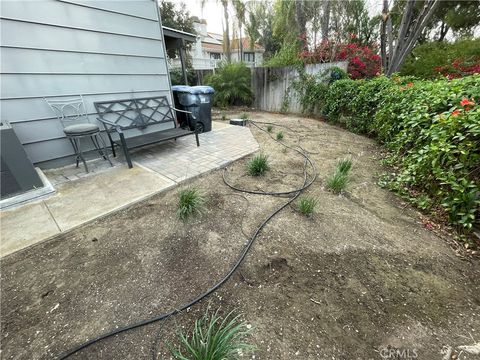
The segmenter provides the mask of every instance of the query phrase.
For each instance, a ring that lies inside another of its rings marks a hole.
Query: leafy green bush
[[[466,64],[480,63],[480,38],[477,39],[463,39],[453,43],[445,42],[431,42],[420,45],[414,48],[410,55],[406,59],[401,69],[401,75],[411,75],[423,78],[434,78],[439,77],[443,74],[442,68],[450,69],[449,73],[457,73],[456,69],[452,65],[457,61]]]
[[[262,175],[267,171],[269,170],[269,162],[268,157],[266,154],[260,153],[253,157],[247,164],[247,173],[252,176],[258,176]]]
[[[170,350],[175,359],[184,360],[214,360],[237,359],[241,352],[244,356],[254,351],[254,347],[246,343],[245,340],[250,331],[246,324],[239,320],[239,316],[234,317],[230,312],[222,321],[217,312],[211,314],[207,313],[200,319],[196,321],[191,334],[185,334],[182,330],[179,334],[180,342],[180,346],[177,350],[170,345]]]
[[[185,83],[181,69],[174,69],[170,71],[170,75],[171,85],[185,85]],[[192,69],[188,69],[187,71],[187,75],[188,85],[192,86],[197,84],[197,76],[194,70]]]
[[[214,104],[223,107],[230,105],[250,105],[253,99],[253,95],[251,87],[251,71],[245,64],[240,62],[241,63],[223,63],[217,70],[215,74],[210,75],[205,78],[205,84],[211,86],[215,89],[214,100]]]
[[[317,199],[313,197],[309,196],[304,196],[300,197],[297,203],[298,208],[301,213],[306,216],[311,216],[313,213],[318,203]]]
[[[268,67],[282,67],[287,66],[300,65],[304,63],[299,57],[299,47],[298,43],[294,42],[289,42],[284,44],[278,52],[272,57],[263,63],[263,66]]]
[[[178,191],[178,203],[177,214],[181,220],[185,220],[192,215],[196,214],[201,212],[204,207],[205,203],[205,196],[201,192],[201,191],[195,188],[186,188]]]
[[[280,131],[276,134],[276,138],[278,141],[282,141],[284,138],[284,133],[281,131]]]
[[[392,173],[382,179],[382,185],[396,191],[421,208],[437,211],[443,209],[449,216],[450,222],[467,231],[471,229],[479,211],[480,199],[480,107],[478,103],[480,96],[480,74],[459,79],[418,80],[408,77],[395,76],[391,78],[380,77],[370,80],[339,80],[332,84],[324,98],[325,105],[323,111],[329,121],[343,124],[351,130],[376,136],[379,141],[385,144],[391,153],[388,162],[394,167]],[[339,174],[333,183],[343,182]]]

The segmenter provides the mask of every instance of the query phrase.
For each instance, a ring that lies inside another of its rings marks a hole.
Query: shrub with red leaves
[[[480,73],[480,56],[469,60],[458,58],[453,61],[451,65],[448,65],[435,67],[435,71],[451,80],[451,79],[458,78],[471,75]]]
[[[381,68],[380,56],[375,53],[375,49],[368,46],[363,46],[357,43],[339,44],[329,41],[324,41],[312,51],[303,51],[300,55],[301,59],[306,63],[318,63],[336,61],[348,61],[348,66],[347,71],[352,79],[369,78],[379,75]]]

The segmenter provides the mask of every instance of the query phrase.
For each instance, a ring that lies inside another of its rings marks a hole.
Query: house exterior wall
[[[251,67],[257,67],[262,65],[263,63],[263,52],[261,51],[255,51],[255,61],[253,62],[249,62],[245,61],[246,64]],[[231,55],[232,61],[237,62],[238,62],[240,57],[239,50],[233,50]],[[247,52],[252,52],[251,50],[245,49],[243,51],[249,53]]]
[[[156,2],[151,0],[98,1],[94,0],[38,0],[17,0],[13,1],[1,1],[0,29],[1,33],[1,73],[2,79],[0,95],[1,119],[10,122],[31,160],[42,167],[48,167],[52,164],[71,163],[73,149],[63,133],[62,126],[43,99],[49,97],[83,95],[90,121],[95,123],[96,115],[93,102],[105,100],[150,96],[166,95],[171,103],[170,85],[167,68],[163,36],[157,13]],[[92,148],[86,145],[85,150]]]

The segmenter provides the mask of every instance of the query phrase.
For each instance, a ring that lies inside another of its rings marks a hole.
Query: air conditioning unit
[[[1,164],[0,173],[0,208],[7,208],[45,195],[54,191],[53,187],[39,169],[35,169],[23,147],[10,124],[6,121],[0,121]]]

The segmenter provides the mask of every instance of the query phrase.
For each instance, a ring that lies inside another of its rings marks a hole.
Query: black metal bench
[[[109,138],[113,156],[116,156],[115,149],[116,145],[121,146],[125,155],[129,168],[133,167],[130,156],[129,150],[140,147],[189,135],[195,135],[197,146],[199,146],[198,132],[187,129],[179,128],[172,110],[186,113],[193,117],[191,112],[176,109],[170,106],[165,95],[156,97],[151,97],[131,99],[94,102],[95,107],[99,117],[97,118],[104,126]],[[145,131],[149,126],[172,123],[173,127],[156,131]]]

